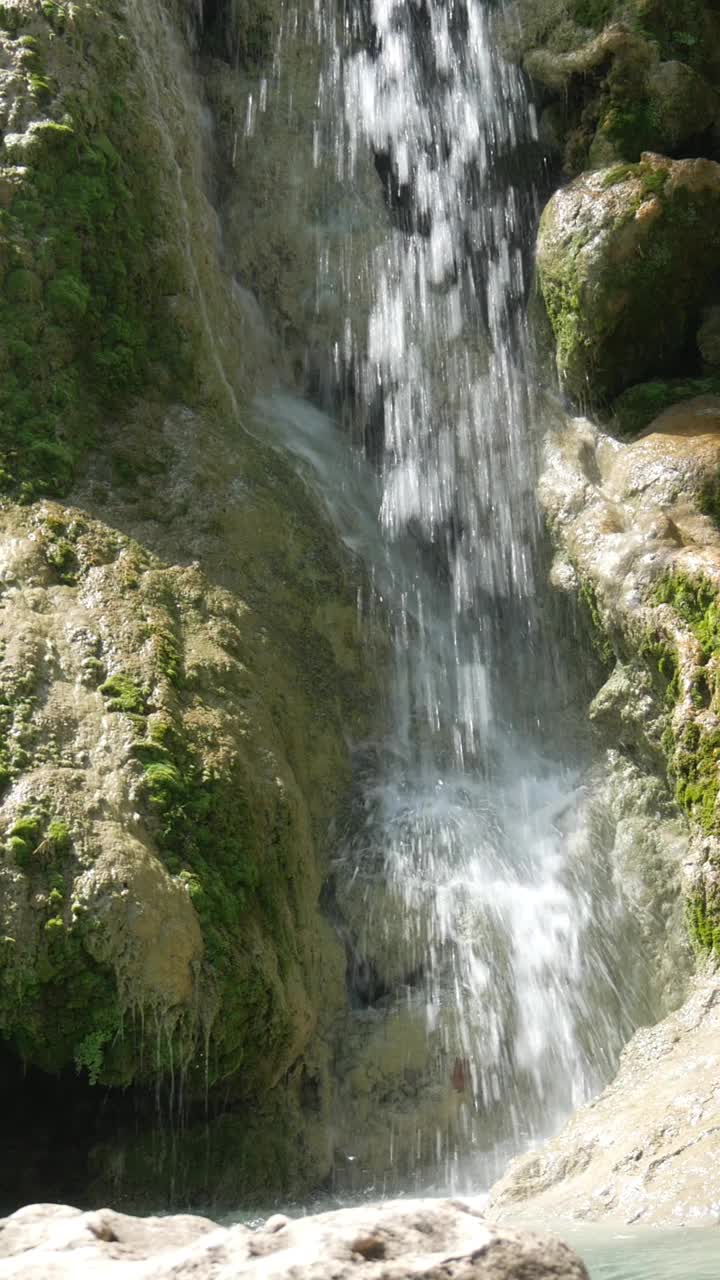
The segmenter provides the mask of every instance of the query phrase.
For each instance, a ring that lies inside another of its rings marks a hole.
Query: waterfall
[[[351,931],[351,992],[359,1020],[379,1010],[389,1027],[422,1023],[429,1046],[432,1082],[445,1099],[434,1122],[423,1116],[401,1133],[390,1115],[379,1169],[368,1157],[365,1184],[382,1174],[386,1187],[411,1172],[417,1184],[478,1188],[498,1173],[507,1157],[549,1131],[607,1077],[643,1001],[619,982],[630,919],[619,888],[601,858],[585,780],[589,754],[562,710],[566,696],[549,609],[536,495],[539,411],[526,309],[542,162],[533,107],[520,71],[504,63],[497,50],[497,6],[477,0],[373,0],[339,14],[315,6],[318,33],[325,46],[316,148],[348,182],[370,154],[385,192],[389,223],[364,263],[371,294],[368,323],[357,324],[351,309],[332,357],[338,386],[352,388],[354,436],[363,440],[362,458],[324,415],[285,396],[264,403],[264,413],[308,467],[349,544],[365,558],[391,625],[393,662],[389,731],[371,761],[359,755],[356,811],[334,860],[336,909]]]

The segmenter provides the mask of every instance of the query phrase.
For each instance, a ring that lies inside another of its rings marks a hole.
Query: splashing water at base
[[[350,1153],[348,1167],[337,1169],[336,1190],[390,1192],[409,1185],[419,1189],[488,1185],[516,1152],[553,1127],[607,1077],[621,1047],[645,1011],[643,984],[619,984],[628,914],[607,862],[608,850],[595,843],[589,816],[591,800],[578,772],[495,718],[484,752],[460,767],[451,738],[443,750],[436,733],[427,741],[397,715],[393,701],[393,730],[368,770],[360,769],[357,800],[347,839],[340,844],[334,864],[334,909],[352,933],[350,980],[358,1024],[379,1037],[383,1053],[395,1042],[402,1087],[381,1105],[377,1134],[367,1139],[358,1131],[369,1119],[355,1115],[352,1089],[343,1096],[348,1116],[340,1149]],[[386,542],[378,516],[382,494],[372,470],[352,454],[331,419],[290,396],[276,394],[258,405],[270,431],[297,455],[349,544],[369,565],[380,597],[392,617],[399,611],[408,636],[401,667],[421,651],[410,635],[421,623],[408,618],[402,588],[412,575],[430,636],[421,661],[446,659],[438,588],[417,563],[411,543]],[[429,1047],[420,1067],[402,1041],[420,1022]],[[466,693],[471,709],[485,691],[477,678]],[[346,1066],[352,1073],[365,1050],[362,1035]],[[369,1074],[383,1075],[370,1053]]]

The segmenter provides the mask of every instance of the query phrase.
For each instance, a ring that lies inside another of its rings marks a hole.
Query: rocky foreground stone
[[[185,1215],[140,1219],[105,1209],[87,1213],[64,1205],[29,1205],[0,1222],[0,1277],[46,1280],[82,1279],[109,1280],[239,1280],[243,1277],[271,1280],[292,1276],[294,1280],[344,1280],[349,1276],[362,1280],[500,1280],[588,1280],[586,1268],[572,1250],[558,1240],[489,1226],[471,1201],[409,1200],[370,1205],[291,1220],[277,1213],[257,1231],[240,1224],[225,1228],[203,1217]]]

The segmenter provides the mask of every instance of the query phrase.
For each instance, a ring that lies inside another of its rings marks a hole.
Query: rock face
[[[223,1098],[211,1171],[214,1189],[300,1188],[327,1175],[332,1159],[328,1028],[346,1009],[343,947],[319,908],[331,825],[341,810],[350,777],[349,738],[368,731],[384,651],[380,626],[368,631],[358,619],[359,571],[288,462],[264,443],[251,400],[285,368],[277,337],[292,321],[281,308],[300,256],[311,262],[303,220],[282,208],[297,243],[275,262],[259,262],[259,239],[238,249],[248,224],[234,219],[227,265],[218,217],[205,192],[220,183],[206,100],[191,54],[228,74],[240,53],[245,96],[271,58],[280,7],[232,4],[203,7],[190,0],[58,5],[21,0],[0,7],[0,279],[0,729],[0,1056],[13,1055],[26,1067],[108,1086],[139,1085],[202,1111],[197,1131],[188,1123],[182,1181],[186,1192],[205,1185],[206,1099]],[[151,1100],[149,1124],[92,1152],[98,1184],[168,1187],[169,1171]],[[214,92],[223,146],[237,131],[233,104]],[[271,156],[276,168],[293,142],[283,134]]]
[[[720,980],[716,977],[701,981],[685,1006],[658,1025],[638,1032],[624,1051],[616,1080],[594,1102],[580,1109],[559,1136],[537,1152],[518,1159],[493,1190],[488,1211],[493,1220],[511,1217],[514,1221],[567,1218],[667,1226],[716,1225],[720,1220]]]
[[[585,174],[553,196],[543,212],[538,239],[537,264],[539,285],[556,340],[558,371],[562,385],[576,400],[595,402],[610,398],[632,384],[660,373],[665,377],[681,371],[694,342],[704,305],[716,299],[720,258],[720,166],[708,160],[673,161],[646,152],[639,163]]]
[[[206,1219],[186,1216],[138,1220],[106,1209],[90,1214],[60,1205],[33,1205],[0,1222],[0,1277],[27,1280],[60,1280],[64,1277],[118,1280],[160,1280],[164,1277],[224,1280],[259,1277],[276,1280],[292,1275],[297,1280],[347,1280],[351,1277],[361,1280],[431,1280],[439,1274],[451,1280],[510,1280],[521,1275],[540,1280],[587,1280],[587,1271],[578,1257],[560,1241],[489,1227],[471,1205],[456,1201],[395,1201],[293,1220],[276,1213],[257,1232],[240,1225],[225,1229]]]
[[[506,46],[537,84],[544,108],[544,132],[567,175],[621,161],[637,161],[646,149],[677,157],[700,154],[715,156],[720,105],[717,89],[720,66],[720,19],[714,4],[685,4],[670,14],[663,0],[603,0],[597,4],[581,0],[516,0],[506,32]]]
[[[622,445],[579,418],[549,437],[542,495],[559,551],[555,569],[555,581],[580,592],[602,643],[609,676],[590,712],[611,736],[616,749],[644,762],[647,769],[669,773],[677,804],[690,820],[691,848],[683,869],[690,936],[701,955],[720,950],[720,809],[718,649],[718,592],[720,588],[720,535],[717,524],[717,476],[720,465],[720,398],[702,396],[664,412],[636,441]]]

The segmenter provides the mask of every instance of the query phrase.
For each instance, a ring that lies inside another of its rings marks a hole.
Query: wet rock
[[[716,675],[719,649],[716,621],[720,588],[720,540],[717,475],[720,468],[720,398],[707,396],[684,402],[665,411],[637,440],[623,445],[580,419],[570,421],[548,440],[546,468],[541,490],[563,565],[570,563],[584,599],[591,601],[592,621],[602,639],[609,679],[592,704],[598,721],[611,729],[613,746],[645,761],[646,768],[666,774],[679,810],[689,819],[689,842],[674,875],[682,874],[690,936],[699,955],[720,951],[720,808],[719,804],[720,708]],[[555,582],[571,581],[569,574],[554,572]]]
[[[632,384],[661,372],[665,377],[680,367],[705,305],[715,300],[720,258],[720,165],[704,160],[675,161],[646,152],[640,163],[586,174],[553,195],[542,216],[536,253],[539,284],[556,340],[557,366],[563,387],[577,400],[610,398]]]
[[[489,1211],[494,1220],[512,1216],[513,1221],[549,1217],[659,1225],[717,1225],[720,1216],[720,980],[717,975],[700,981],[687,1004],[655,1027],[639,1031],[625,1049],[617,1077],[598,1099],[580,1109],[559,1136],[538,1151],[516,1160],[492,1192]]]
[[[31,1205],[0,1223],[0,1276],[11,1280],[106,1280],[161,1280],[165,1277],[225,1280],[258,1277],[279,1280],[291,1274],[297,1280],[430,1280],[440,1274],[448,1280],[510,1280],[522,1274],[538,1280],[587,1280],[587,1270],[570,1248],[555,1239],[488,1226],[472,1202],[420,1200],[390,1202],[291,1220],[279,1231],[274,1217],[256,1232],[242,1225],[222,1228],[206,1219],[187,1216],[138,1219],[106,1209],[87,1214],[63,1205]]]

